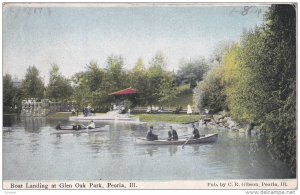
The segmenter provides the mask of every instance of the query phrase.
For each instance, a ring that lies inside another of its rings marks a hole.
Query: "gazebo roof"
[[[128,95],[137,94],[137,91],[134,89],[130,87],[129,88],[118,91],[111,94],[112,95],[120,96],[121,95]]]

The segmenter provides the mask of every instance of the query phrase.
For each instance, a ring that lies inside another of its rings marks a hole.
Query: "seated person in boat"
[[[73,130],[82,130],[82,126],[80,124],[76,123],[77,124],[73,125]]]
[[[150,141],[157,140],[158,140],[158,135],[156,135],[152,132],[153,128],[153,127],[151,124],[149,131],[147,132],[146,139]]]
[[[87,129],[95,129],[95,124],[93,120],[92,120],[88,126],[87,125]]]
[[[61,130],[61,122],[59,121],[56,127],[56,130]]]
[[[196,138],[194,139],[200,138],[199,130],[196,128],[194,124],[192,125],[193,129],[193,133],[192,131],[193,135],[193,137],[191,138]]]
[[[171,127],[173,126],[170,126],[170,130],[168,132],[168,140],[171,141],[172,140],[177,141],[178,139],[178,135],[176,130]]]

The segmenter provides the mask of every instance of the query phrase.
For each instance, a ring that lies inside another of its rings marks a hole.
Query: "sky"
[[[208,58],[216,47],[222,42],[233,41],[238,41],[245,30],[249,30],[261,25],[263,21],[263,14],[267,9],[267,5],[260,5],[252,7],[247,12],[244,6],[218,6],[214,5],[174,6],[162,6],[158,4],[150,6],[127,6],[130,4],[123,4],[119,7],[114,7],[108,4],[104,7],[82,6],[85,4],[70,5],[64,3],[62,7],[47,6],[40,4],[34,7],[25,7],[16,4],[3,7],[3,74],[8,73],[21,79],[25,76],[27,67],[32,64],[38,68],[43,79],[47,83],[51,64],[57,64],[62,74],[68,77],[77,72],[85,70],[85,66],[91,61],[96,61],[100,67],[105,67],[107,57],[113,55],[122,55],[125,60],[125,68],[131,69],[134,65],[138,58],[142,58],[146,66],[158,51],[163,53],[167,60],[169,70],[177,70],[182,59],[191,60],[203,57]]]

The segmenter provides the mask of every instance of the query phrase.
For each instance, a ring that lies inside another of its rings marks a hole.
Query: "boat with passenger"
[[[175,145],[192,144],[211,143],[217,141],[218,135],[219,134],[203,134],[205,135],[200,135],[200,138],[194,139],[196,138],[180,138],[177,140],[160,139],[156,140],[147,140],[146,138],[142,137],[138,137],[135,139],[135,143],[137,144],[146,145]]]

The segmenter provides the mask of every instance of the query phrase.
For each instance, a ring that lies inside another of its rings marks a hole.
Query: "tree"
[[[163,89],[159,87],[167,73],[166,68],[167,65],[166,60],[162,53],[158,52],[151,60],[149,63],[150,66],[147,71],[147,76],[146,76],[148,81],[147,84],[147,89],[145,92],[147,99],[147,104],[149,105],[156,104],[159,102],[160,94]]]
[[[148,93],[147,94],[148,86],[148,79],[145,66],[142,59],[140,57],[135,64],[135,65],[132,70],[130,75],[131,81],[131,86],[138,91],[137,102],[138,104],[143,105],[147,105]]]
[[[222,72],[218,68],[211,70],[200,83],[197,87],[195,97],[199,98],[200,99],[195,101],[198,102],[198,106],[199,110],[208,109],[211,114],[213,114],[223,110],[227,110],[227,103],[226,98],[225,87],[222,83],[221,78],[222,80]]]
[[[236,120],[248,123],[255,123],[266,137],[268,146],[278,157],[289,165],[295,174],[296,168],[296,14],[293,5],[278,5],[271,6],[265,17],[265,25],[245,34],[242,39],[240,47],[236,46],[225,55],[222,67],[224,74],[223,80],[227,94],[227,99],[231,115]]]
[[[129,87],[129,77],[128,77],[123,69],[124,65],[124,60],[122,56],[109,56],[107,59],[107,70],[106,79],[108,82],[106,83],[110,83],[110,90],[111,92],[126,88],[127,87]]]
[[[38,98],[40,99],[44,97],[44,88],[45,90],[44,84],[41,77],[39,76],[39,72],[37,68],[34,66],[29,66],[26,73],[25,78],[22,83],[22,87],[24,96],[26,98]]]
[[[88,105],[92,106],[96,112],[104,112],[108,111],[113,97],[109,94],[116,88],[121,86],[116,86],[116,82],[113,78],[112,74],[118,75],[118,71],[121,69],[120,65],[116,59],[110,58],[110,67],[106,70],[101,69],[96,62],[92,61],[86,66],[86,70],[83,72],[77,73],[73,76],[73,80],[75,83],[74,92],[72,96],[72,100],[73,100],[78,104],[80,108],[82,108]]]
[[[55,101],[59,101],[70,100],[73,90],[69,80],[63,77],[61,73],[59,73],[59,67],[55,64],[54,63],[51,67],[49,84],[46,90],[47,97],[51,100]]]
[[[161,82],[158,87],[159,89],[159,103],[166,103],[166,104],[170,103],[170,101],[176,98],[178,94],[178,92],[176,88],[175,76],[171,74],[166,74],[163,78]],[[168,106],[170,106],[169,104]]]
[[[16,92],[16,88],[13,85],[13,84],[12,80],[11,75],[7,74],[4,76],[3,77],[3,112],[5,113],[9,113],[13,110],[14,106],[13,101],[12,101],[14,97]]]
[[[203,76],[208,72],[209,68],[208,64],[205,60],[204,58],[200,58],[200,59],[187,62],[183,62],[180,67],[177,73],[177,78],[178,84],[182,84],[180,83],[185,82],[189,83],[191,88],[193,88],[198,84],[196,83],[203,80]]]
[[[255,94],[259,94],[258,103],[254,104],[256,108],[262,110],[265,114],[262,116],[260,112],[255,112],[256,117],[261,117],[259,121],[261,125],[261,129],[266,133],[269,146],[275,151],[279,158],[289,164],[294,173],[296,172],[296,13],[294,5],[281,5],[272,5],[266,16],[266,24],[260,35],[262,46],[257,49],[257,54],[255,59],[257,63],[251,63],[250,60],[246,60],[245,66],[254,71],[253,78],[260,86]]]

